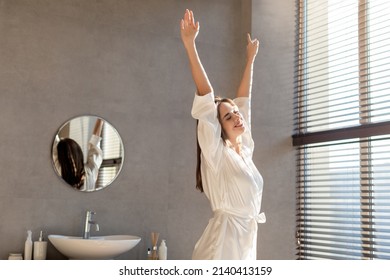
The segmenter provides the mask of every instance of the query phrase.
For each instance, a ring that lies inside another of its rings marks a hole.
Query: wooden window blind
[[[390,4],[389,0],[298,0],[298,24],[295,98],[294,96],[295,126],[293,142],[297,149],[297,235],[298,259],[390,259]]]

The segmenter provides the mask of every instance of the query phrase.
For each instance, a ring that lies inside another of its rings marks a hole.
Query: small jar
[[[20,253],[10,253],[8,259],[9,260],[23,260],[22,254]]]

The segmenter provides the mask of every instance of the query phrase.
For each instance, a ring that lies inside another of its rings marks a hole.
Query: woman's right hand
[[[182,18],[180,23],[181,31],[181,37],[184,45],[193,44],[199,32],[199,22],[195,22],[193,12],[187,9],[186,10],[183,19]]]

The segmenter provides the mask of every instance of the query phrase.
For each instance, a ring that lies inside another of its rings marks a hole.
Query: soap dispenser
[[[31,260],[32,258],[32,251],[33,247],[32,238],[32,232],[33,231],[29,230],[27,232],[27,238],[25,242],[24,256],[24,260]]]
[[[159,248],[158,252],[159,256],[159,260],[167,260],[167,250],[166,241],[164,240],[162,240],[160,245]]]
[[[39,240],[34,242],[34,253],[33,251],[34,260],[44,260],[46,259],[47,245],[47,241],[43,241],[42,231],[40,231],[40,235]]]

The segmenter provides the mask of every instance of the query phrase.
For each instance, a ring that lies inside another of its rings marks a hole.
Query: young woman
[[[196,92],[193,104],[192,115],[197,121],[198,158],[197,175],[197,188],[205,194],[209,200],[214,214],[196,245],[192,257],[194,259],[228,259],[255,260],[256,256],[258,223],[265,223],[265,213],[260,213],[263,188],[263,180],[252,160],[254,145],[251,134],[250,119],[250,100],[253,64],[259,48],[259,43],[257,39],[252,40],[248,33],[247,38],[247,60],[241,82],[234,100],[214,96],[214,91],[198,55],[195,41],[199,31],[199,22],[195,22],[193,11],[186,10],[183,18],[180,23],[182,40],[187,53],[193,78],[196,86]]]

